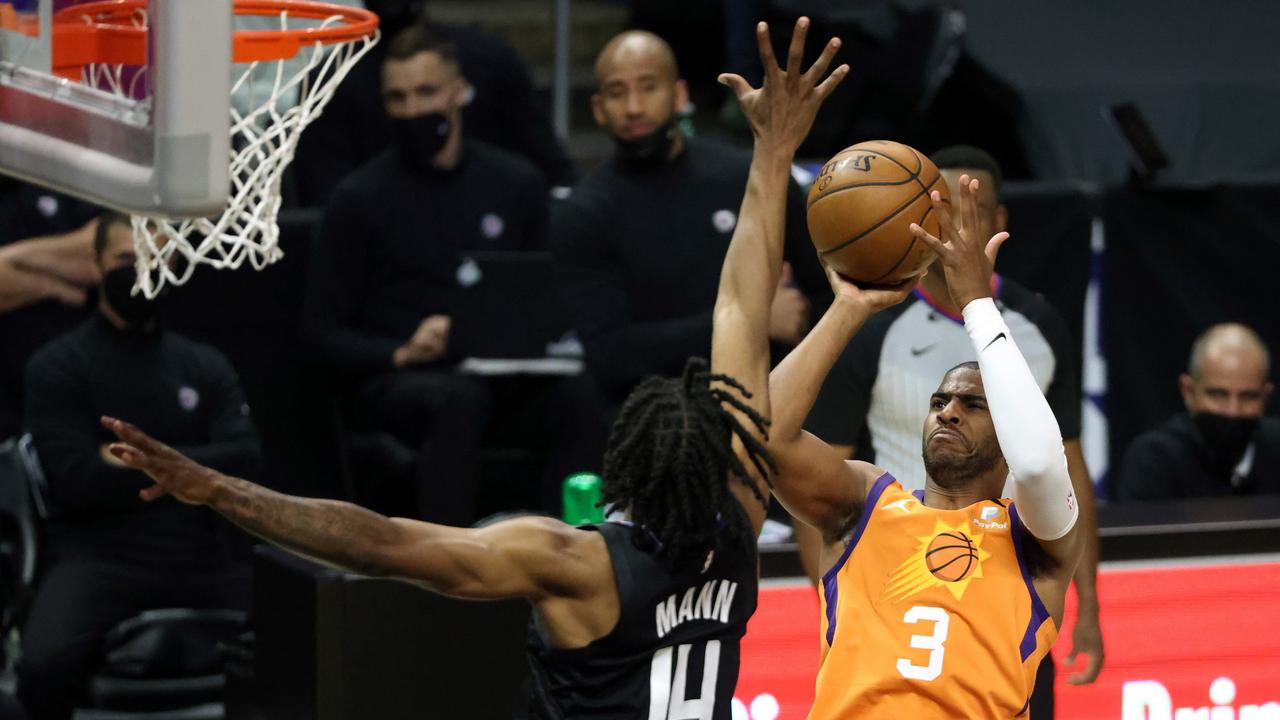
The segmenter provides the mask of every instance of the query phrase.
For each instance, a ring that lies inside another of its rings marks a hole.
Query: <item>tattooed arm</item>
[[[206,505],[248,532],[291,552],[350,572],[408,580],[444,594],[470,599],[580,597],[596,592],[602,580],[594,563],[598,533],[585,533],[550,518],[521,518],[478,529],[456,528],[384,516],[346,502],[290,496],[204,467],[131,425],[113,418],[103,418],[103,424],[121,439],[109,451],[126,465],[147,473],[156,484],[141,491],[141,498],[151,501],[169,494],[185,504]]]

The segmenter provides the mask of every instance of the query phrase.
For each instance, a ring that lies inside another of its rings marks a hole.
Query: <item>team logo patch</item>
[[[887,504],[881,508],[884,510],[895,508],[901,510],[906,513],[910,513],[911,509],[911,505],[916,501],[911,498],[908,498],[900,500]]]
[[[487,239],[492,240],[501,236],[505,229],[505,222],[500,216],[494,213],[487,213],[482,217],[480,227],[482,235]]]
[[[916,550],[890,573],[880,600],[896,603],[933,588],[944,587],[957,599],[961,599],[971,581],[983,577],[982,562],[991,555],[981,547],[985,535],[980,533],[969,533],[963,523],[957,527],[951,526],[938,519],[931,534],[917,538],[918,544]]]
[[[178,398],[179,406],[185,411],[189,412],[193,411],[198,407],[200,398],[197,390],[189,386],[183,386],[178,391]]]
[[[711,219],[714,228],[721,233],[726,233],[730,232],[735,228],[737,219],[736,214],[732,211],[728,209],[721,209],[714,212]]]

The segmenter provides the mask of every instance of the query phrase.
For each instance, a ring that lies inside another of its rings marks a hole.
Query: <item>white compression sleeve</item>
[[[977,356],[987,400],[997,437],[1013,478],[1013,497],[1023,522],[1035,538],[1047,541],[1060,539],[1075,525],[1078,509],[1067,467],[1060,430],[1054,415],[992,298],[980,298],[969,303],[962,309],[965,327]]]

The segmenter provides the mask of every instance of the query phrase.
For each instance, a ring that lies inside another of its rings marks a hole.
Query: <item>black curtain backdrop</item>
[[[1105,410],[1109,420],[1112,466],[1116,465],[1130,441],[1139,433],[1183,409],[1176,378],[1184,370],[1194,337],[1214,323],[1239,320],[1257,330],[1273,352],[1272,381],[1278,378],[1274,354],[1280,350],[1280,295],[1273,280],[1280,263],[1280,187],[1223,186],[1204,190],[1119,190],[1109,193],[1105,201],[1106,261],[1103,277],[1102,345],[1108,364],[1108,388]],[[1273,395],[1268,414],[1275,414],[1279,404]]]
[[[998,272],[1043,295],[1062,317],[1078,348],[1083,337],[1084,305],[1088,281],[1091,224],[1098,202],[1095,195],[1076,185],[1036,183],[1009,183],[1002,191],[1002,200],[1008,210],[1010,239],[1003,246],[997,261]],[[1074,359],[1079,369],[1083,358],[1083,353]]]

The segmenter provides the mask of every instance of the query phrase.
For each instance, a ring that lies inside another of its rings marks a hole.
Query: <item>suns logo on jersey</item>
[[[970,582],[982,577],[982,562],[991,555],[981,547],[984,535],[980,533],[970,534],[964,523],[954,527],[938,519],[931,534],[919,537],[916,550],[892,571],[886,583],[880,600],[892,603],[899,602],[931,588],[945,587],[957,600],[961,599]]]

